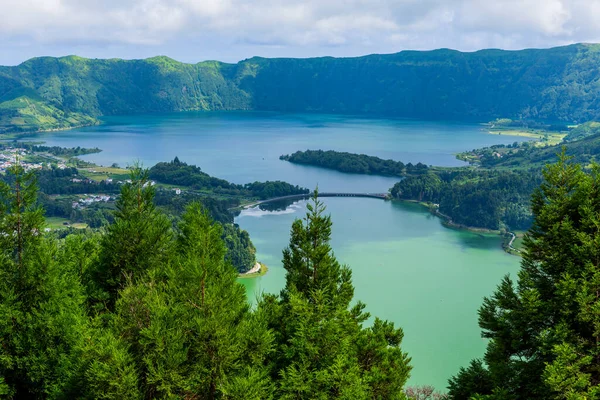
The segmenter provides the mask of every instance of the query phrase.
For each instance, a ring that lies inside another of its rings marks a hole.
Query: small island
[[[410,175],[419,175],[427,172],[428,168],[426,164],[418,163],[414,165],[411,163],[404,164],[403,162],[389,159],[385,160],[375,156],[371,156],[363,154],[355,154],[346,152],[315,150],[308,150],[304,151],[298,151],[290,155],[281,155],[279,159],[293,163],[315,166],[347,173],[374,175],[397,177],[404,177]]]

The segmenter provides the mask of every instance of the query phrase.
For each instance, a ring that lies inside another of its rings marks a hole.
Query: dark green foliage
[[[539,189],[535,191],[531,201],[534,218],[533,226],[525,237],[522,267],[515,285],[508,277],[503,280],[492,297],[486,298],[479,312],[479,321],[484,337],[490,340],[485,356],[486,369],[479,363],[473,364],[450,381],[450,394],[456,398],[467,398],[478,393],[489,399],[597,399],[600,395],[600,373],[598,369],[600,357],[600,319],[598,311],[600,286],[598,263],[600,252],[600,236],[598,228],[600,217],[600,168],[595,164],[589,174],[584,173],[579,165],[571,163],[563,153],[558,163],[544,169],[544,181]]]
[[[369,317],[361,302],[351,306],[354,292],[349,268],[339,264],[333,255],[329,242],[331,231],[331,217],[323,215],[324,207],[315,194],[304,220],[295,220],[291,231],[290,246],[284,250],[283,263],[287,272],[286,285],[279,296],[265,296],[259,305],[259,311],[265,314],[270,327],[274,332],[277,345],[275,354],[271,358],[271,374],[276,386],[276,397],[283,399],[312,398],[324,399],[335,398],[358,399],[404,399],[403,386],[410,373],[409,359],[399,348],[404,333],[388,322],[376,319],[371,327],[364,329],[362,325]]]
[[[408,357],[400,349],[403,333],[391,323],[377,319],[366,329],[362,325],[369,317],[361,303],[351,306],[353,294],[350,270],[336,261],[328,244],[332,223],[315,196],[305,226],[300,220],[293,224],[290,248],[285,251],[284,261],[289,280],[281,296],[266,296],[253,311],[247,301],[244,287],[237,282],[238,272],[229,261],[250,265],[254,250],[247,234],[234,225],[215,222],[199,202],[188,205],[174,231],[171,222],[154,206],[154,187],[148,183],[147,172],[138,167],[132,169],[131,184],[123,185],[113,222],[99,232],[90,230],[60,238],[42,234],[44,212],[37,206],[35,176],[18,166],[9,171],[13,176],[1,185],[0,196],[0,396],[10,398],[145,399],[164,398],[213,399],[335,398],[358,399],[404,399],[403,386],[409,375]]]
[[[149,171],[149,177],[160,182],[164,183],[189,187],[196,189],[235,189],[236,185],[222,179],[212,177],[202,171],[199,167],[182,162],[176,157],[172,162],[160,162],[153,166]]]
[[[256,250],[250,239],[248,232],[244,230],[241,230],[237,224],[223,224],[223,230],[222,239],[225,244],[227,251],[225,260],[234,266],[238,272],[245,272],[251,269],[255,265],[256,261],[255,255]]]
[[[531,214],[529,210],[529,198],[535,187],[539,185],[541,174],[535,170],[530,171],[477,170],[469,169],[454,169],[433,172],[420,176],[409,177],[399,182],[391,189],[391,193],[394,198],[439,204],[439,212],[447,216],[456,224],[479,228],[494,229],[506,228],[511,229],[528,229],[531,223]]]
[[[85,317],[83,289],[72,263],[68,248],[59,248],[57,242],[41,235],[43,224],[43,211],[36,206],[36,187],[34,174],[24,172],[20,165],[10,168],[13,186],[2,185],[0,241],[0,394],[7,398],[60,398],[71,384],[79,365],[79,354],[80,334],[85,328]]]
[[[132,350],[142,380],[141,385],[146,397],[167,398],[171,397],[186,398],[193,397],[210,399],[225,398],[232,391],[240,393],[247,391],[261,394],[256,398],[269,398],[270,383],[266,374],[259,372],[270,347],[270,336],[262,323],[250,314],[244,287],[236,282],[237,273],[225,259],[226,250],[221,238],[221,227],[210,219],[198,203],[190,205],[183,216],[177,241],[177,254],[171,262],[156,267],[143,281],[124,290],[118,303],[116,324],[120,333]]]
[[[41,191],[46,194],[92,194],[96,193],[111,194],[119,193],[121,188],[117,183],[109,183],[105,181],[97,182],[86,178],[78,174],[78,169],[68,167],[63,169],[55,168],[47,169],[43,169],[37,172],[39,185]]]
[[[401,117],[431,119],[464,119],[489,120],[502,116],[517,119],[529,119],[559,121],[589,121],[598,115],[597,77],[596,68],[600,55],[598,45],[581,44],[550,49],[513,51],[489,50],[467,53],[444,49],[426,52],[408,51],[387,55],[373,55],[356,58],[271,59],[253,58],[238,65],[242,79],[240,87],[252,95],[253,109],[284,111],[310,111],[357,114],[371,114]]]
[[[295,163],[316,166],[335,170],[348,173],[402,177],[408,174],[421,174],[427,172],[428,167],[421,163],[414,165],[410,163],[406,164],[399,161],[385,160],[372,156],[343,152],[316,150],[307,150],[305,151],[298,151],[290,155],[282,155],[279,159]]]
[[[558,132],[563,132],[569,130],[569,125],[562,123],[547,123],[540,121],[529,119],[517,119],[515,120],[507,118],[498,118],[493,121],[489,122],[487,125],[491,128],[498,130],[513,128],[538,130]]]
[[[150,169],[150,178],[158,181],[164,183],[189,187],[195,190],[208,190],[216,194],[255,197],[262,199],[298,194],[307,194],[309,190],[280,181],[255,182],[242,185],[233,184],[221,179],[215,178],[201,171],[199,167],[181,162],[177,158],[170,162],[161,162],[157,164]]]
[[[82,147],[65,148],[57,146],[48,146],[38,145],[26,142],[19,142],[15,141],[11,142],[8,144],[0,144],[0,149],[5,149],[10,147],[14,147],[24,149],[28,151],[35,152],[39,152],[48,153],[56,156],[69,158],[78,156],[82,155],[93,154],[101,152],[100,148],[80,148]]]
[[[106,234],[103,238],[101,258],[99,268],[96,272],[96,281],[107,294],[108,304],[113,304],[118,290],[123,288],[128,282],[133,282],[143,277],[150,268],[158,264],[166,262],[170,255],[169,249],[171,230],[171,223],[164,215],[157,210],[153,202],[155,190],[149,182],[147,172],[136,166],[131,173],[131,184],[125,184],[116,203],[115,222],[110,225]]]
[[[163,210],[166,214],[178,217],[182,215],[189,203],[196,202],[200,202],[214,220],[223,223],[233,223],[234,215],[230,209],[240,206],[240,200],[236,198],[217,198],[206,195],[197,194],[192,192],[186,191],[178,195],[172,190],[164,190],[158,189],[155,194],[154,202],[156,206]]]
[[[490,395],[492,392],[493,383],[489,372],[483,364],[482,360],[471,360],[470,365],[466,368],[461,367],[457,375],[451,378],[448,385],[449,392],[453,399],[470,399],[474,394],[485,395]]]
[[[57,128],[96,123],[94,117],[102,115],[166,112],[189,110],[254,110],[296,112],[321,112],[431,119],[488,120],[503,116],[517,120],[540,120],[570,122],[584,122],[600,118],[597,67],[600,60],[599,45],[578,44],[543,50],[532,49],[517,51],[486,50],[466,53],[444,49],[424,52],[406,51],[394,54],[350,58],[268,59],[256,57],[233,64],[214,62],[184,64],[165,57],[156,57],[144,60],[94,60],[71,56],[58,58],[44,57],[31,59],[18,66],[0,68],[0,128],[5,131],[20,131]]]

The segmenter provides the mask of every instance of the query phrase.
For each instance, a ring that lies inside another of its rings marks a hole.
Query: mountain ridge
[[[3,103],[12,101],[10,93],[27,91],[48,109],[56,109],[56,124],[69,125],[59,114],[81,115],[94,121],[100,116],[198,110],[246,110],[292,112],[315,112],[412,118],[486,121],[499,117],[569,122],[583,122],[600,118],[600,44],[576,44],[546,49],[504,50],[486,49],[471,52],[443,49],[424,51],[407,50],[390,54],[374,54],[357,57],[273,58],[254,57],[235,63],[203,61],[194,64],[184,63],[165,56],[134,60],[112,59],[92,59],[76,56],[32,58],[16,66],[0,67],[0,110],[0,132],[54,129],[46,125],[19,126],[20,111]]]

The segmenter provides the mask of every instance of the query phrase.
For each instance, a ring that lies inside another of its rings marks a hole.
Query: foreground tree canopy
[[[544,169],[544,181],[532,196],[533,225],[526,237],[522,266],[516,283],[506,276],[493,295],[485,300],[479,312],[479,323],[489,343],[483,360],[475,360],[450,380],[449,388],[451,397],[457,399],[487,399],[491,400],[526,399],[600,399],[600,167],[594,164],[586,174],[578,164],[574,164],[563,154],[557,163]]]
[[[405,399],[403,387],[410,373],[409,357],[400,348],[403,332],[391,323],[377,319],[368,325],[363,303],[354,303],[350,269],[337,263],[330,247],[331,219],[323,214],[324,206],[314,197],[305,219],[293,223],[289,248],[284,251],[283,263],[287,271],[287,283],[280,295],[266,295],[251,310],[223,240],[231,236],[197,203],[189,204],[176,227],[154,206],[152,185],[146,185],[147,172],[137,168],[132,171],[131,182],[122,188],[113,221],[103,233],[74,234],[62,239],[44,233],[43,213],[36,200],[37,188],[34,175],[17,166],[8,171],[14,178],[0,188],[0,395],[9,398],[56,398],[111,399],[173,398],[192,399]]]

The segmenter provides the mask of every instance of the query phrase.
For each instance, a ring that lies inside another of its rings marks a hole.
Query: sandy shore
[[[260,272],[261,268],[261,264],[257,262],[256,263],[253,268],[252,268],[243,274],[243,275],[252,274]]]

